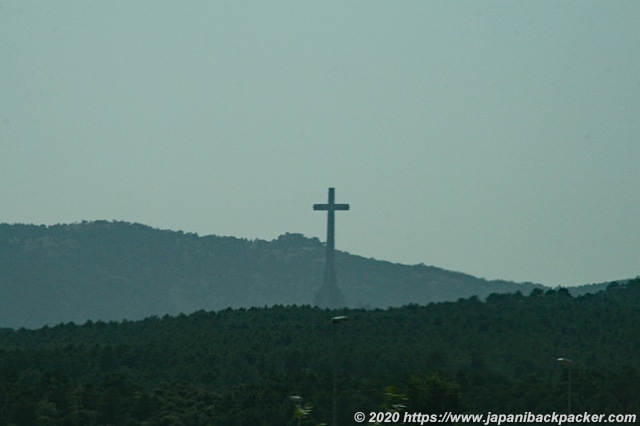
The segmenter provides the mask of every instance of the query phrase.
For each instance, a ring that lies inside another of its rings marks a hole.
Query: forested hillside
[[[268,425],[297,424],[295,403],[288,398],[293,395],[302,396],[301,424],[330,423],[333,368],[337,371],[339,424],[352,424],[353,412],[397,408],[405,411],[472,413],[567,412],[567,366],[556,361],[559,356],[572,359],[573,412],[612,413],[638,413],[640,409],[640,278],[620,284],[612,282],[606,291],[573,298],[567,290],[535,290],[530,294],[493,294],[485,302],[476,297],[421,306],[413,305],[382,310],[349,309],[334,311],[302,306],[237,309],[150,318],[140,321],[109,322],[89,321],[81,325],[65,324],[33,330],[0,329],[0,424],[117,425]],[[331,317],[347,316],[350,320],[332,325]]]
[[[87,320],[134,320],[156,315],[190,313],[200,310],[217,310],[240,307],[311,304],[322,282],[325,252],[323,244],[316,238],[307,238],[299,234],[286,234],[273,241],[239,239],[231,237],[207,236],[155,229],[139,224],[100,221],[50,226],[0,224],[0,326],[34,328],[66,322],[83,323]],[[423,304],[439,301],[453,301],[475,295],[485,298],[488,294],[521,291],[527,295],[536,285],[487,280],[426,265],[408,266],[370,259],[338,251],[336,259],[339,283],[349,307],[384,308],[412,303]]]

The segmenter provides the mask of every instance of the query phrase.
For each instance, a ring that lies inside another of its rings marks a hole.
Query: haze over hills
[[[19,225],[0,224],[0,327],[33,328],[65,322],[83,323],[88,320],[134,320],[152,316],[241,307],[284,305],[310,305],[322,283],[325,249],[319,239],[288,233],[272,241],[238,239],[233,237],[208,236],[158,229],[135,223],[97,221],[53,226]],[[336,257],[338,284],[345,296],[347,306],[353,308],[382,308],[456,300],[476,295],[483,298],[493,293],[521,292],[527,295],[540,284],[491,281],[431,266],[394,264],[338,251]]]

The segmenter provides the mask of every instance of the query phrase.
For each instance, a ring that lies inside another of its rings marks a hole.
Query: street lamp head
[[[563,364],[570,366],[572,366],[573,362],[573,361],[567,358],[559,357],[561,358],[557,358],[557,361]]]
[[[302,397],[297,395],[293,395],[289,397],[290,400],[297,403],[301,402],[302,398]]]
[[[331,319],[333,325],[343,322],[350,320],[349,319],[349,317],[345,316],[336,316]]]

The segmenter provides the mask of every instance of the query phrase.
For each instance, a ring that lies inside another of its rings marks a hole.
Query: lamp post
[[[300,426],[301,422],[302,415],[301,406],[302,397],[297,395],[293,395],[288,398],[292,401],[296,403],[296,416],[298,419],[298,426]]]
[[[337,355],[336,332],[336,325],[349,320],[348,316],[336,316],[331,319],[333,330],[333,390],[332,392],[333,426],[337,426],[337,377],[336,373],[337,365]]]
[[[557,359],[558,362],[568,367],[568,414],[571,415],[571,399],[572,401],[571,394],[571,376],[573,364],[572,360],[565,358],[561,357]]]

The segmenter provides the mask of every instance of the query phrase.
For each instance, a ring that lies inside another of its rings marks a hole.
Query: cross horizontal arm
[[[349,210],[349,204],[314,204],[313,206],[313,210]]]

